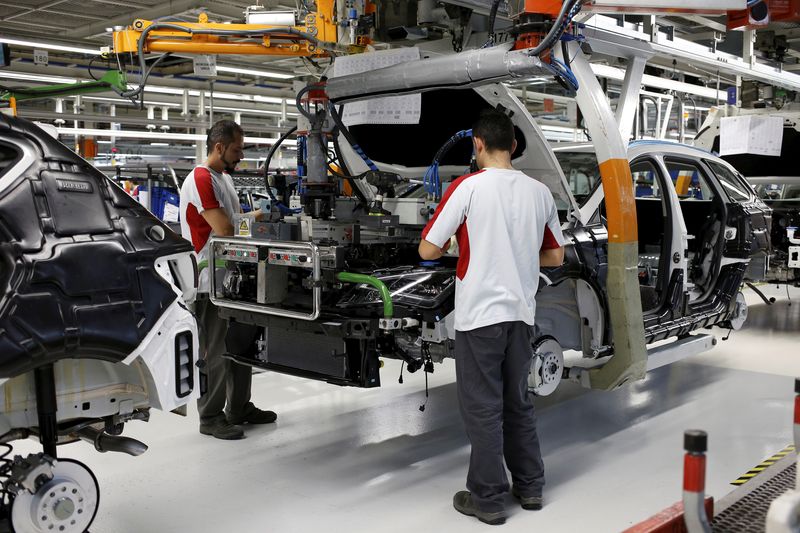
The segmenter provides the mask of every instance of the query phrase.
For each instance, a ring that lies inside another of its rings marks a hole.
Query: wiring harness
[[[423,178],[423,185],[425,192],[437,199],[441,198],[442,192],[442,186],[439,174],[439,167],[444,156],[451,148],[461,140],[465,138],[472,138],[472,129],[459,131],[451,137],[437,152],[432,163],[428,168]]]

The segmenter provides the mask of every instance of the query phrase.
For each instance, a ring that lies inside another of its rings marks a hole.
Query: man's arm
[[[434,244],[424,239],[423,238],[420,242],[418,250],[420,257],[424,260],[434,260],[438,259],[443,256],[444,250],[440,248]]]
[[[215,235],[220,236],[232,236],[234,233],[234,228],[226,211],[222,208],[214,208],[210,209],[205,209],[201,214],[202,216],[211,227]]]
[[[557,209],[553,199],[552,195],[548,195],[547,200],[550,212],[545,226],[542,245],[540,251],[539,259],[541,267],[559,267],[563,264],[564,258],[564,238],[560,226]]]
[[[545,267],[558,267],[563,264],[564,256],[564,248],[562,247],[555,248],[543,250],[541,250],[539,258],[540,260],[540,266]]]
[[[433,215],[423,231],[418,249],[420,257],[424,260],[437,260],[446,252],[450,245],[450,239],[456,232],[458,228],[465,220],[467,204],[469,197],[459,185],[464,181],[464,176],[451,184]]]

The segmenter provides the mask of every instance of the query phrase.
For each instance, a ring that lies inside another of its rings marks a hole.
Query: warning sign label
[[[241,218],[238,223],[237,236],[244,237],[251,237],[251,222],[249,218]]]

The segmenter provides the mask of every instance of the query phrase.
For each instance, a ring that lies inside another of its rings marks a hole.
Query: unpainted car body
[[[0,442],[40,432],[37,396],[43,393],[36,372],[53,367],[58,441],[74,440],[79,430],[93,424],[118,434],[126,420],[146,418],[150,407],[171,411],[199,396],[197,324],[184,301],[196,292],[196,269],[190,246],[100,172],[30,121],[0,115],[0,344],[0,392],[6,400],[0,413]]]
[[[770,211],[731,166],[711,154],[694,148],[672,143],[643,141],[631,143],[628,152],[634,184],[639,243],[639,278],[647,344],[673,337],[683,337],[698,329],[715,325],[740,325],[739,319],[746,310],[738,292],[746,277],[758,277],[764,273],[750,266],[753,259],[765,258],[769,248],[768,239]],[[558,339],[564,348],[582,352],[584,357],[601,357],[613,348],[613,338],[603,312],[586,313],[581,302],[596,301],[595,307],[603,311],[607,308],[603,272],[606,265],[605,244],[607,240],[603,191],[591,146],[556,146],[554,150],[581,205],[582,217],[588,224],[570,223],[566,231],[571,240],[564,267],[542,271],[548,282],[537,295],[538,320],[540,330]],[[575,305],[564,305],[565,301],[574,301]]]

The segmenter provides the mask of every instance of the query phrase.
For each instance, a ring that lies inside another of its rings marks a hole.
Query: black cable
[[[4,85],[0,85],[0,90],[8,92],[15,93],[23,95],[34,95],[39,94],[36,92],[29,89],[21,88],[12,88]]]
[[[91,69],[92,67],[93,62],[101,56],[93,56],[89,61],[87,69],[88,73],[93,80],[98,81],[100,80],[93,74],[93,73]]]
[[[336,109],[335,105],[331,103],[330,108],[330,113],[339,131],[343,134],[345,138],[351,146],[355,144],[356,145],[358,144],[353,136],[348,129],[344,124],[341,118],[340,111]],[[344,106],[340,106],[340,110],[341,108]]]
[[[493,44],[495,40],[494,35],[494,29],[496,18],[497,12],[500,4],[502,0],[494,0],[490,11],[488,23],[488,38],[487,45]]]
[[[358,185],[350,170],[347,166],[346,161],[341,152],[338,137],[339,128],[337,126],[332,133],[332,140],[334,149],[337,159],[337,164],[343,172],[341,177],[348,180],[354,192],[362,204],[366,207],[369,203],[365,195]]]
[[[362,159],[369,168],[374,171],[378,171],[379,170],[377,166],[366,154],[360,146],[347,127],[343,122],[341,118],[341,105],[338,111],[332,102],[330,105],[330,114],[339,130],[343,135],[353,149]]]
[[[267,191],[271,197],[271,188],[268,181],[269,173],[269,165],[274,154],[280,146],[289,136],[297,131],[297,126],[294,126],[286,132],[271,146],[264,163],[264,184]]]
[[[299,91],[296,97],[296,106],[299,112],[304,116],[310,121],[316,120],[316,116],[308,111],[304,108],[301,100],[303,95],[308,92],[314,89],[319,89],[324,88],[324,85],[320,83],[313,83],[315,84],[310,84],[303,88]]]
[[[346,162],[341,152],[338,137],[338,132],[341,131],[338,126],[337,126],[332,133],[333,150],[336,156],[337,161],[342,169],[344,174],[348,176],[353,176],[350,170],[347,166]]]
[[[788,302],[788,304],[789,308],[792,304],[791,302],[791,298],[789,288],[789,275],[790,269],[787,268],[786,273],[786,290]]]
[[[545,50],[550,49],[561,36],[565,30],[568,23],[567,17],[572,10],[584,0],[565,0],[555,22],[548,33],[539,45],[529,51],[529,55],[533,56],[537,56]]]

